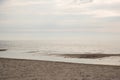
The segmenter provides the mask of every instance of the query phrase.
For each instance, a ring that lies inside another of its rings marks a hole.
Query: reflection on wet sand
[[[57,54],[57,56],[62,56],[66,58],[89,58],[93,59],[107,57],[116,56],[120,56],[120,54]]]
[[[7,49],[0,49],[0,51],[7,51]]]

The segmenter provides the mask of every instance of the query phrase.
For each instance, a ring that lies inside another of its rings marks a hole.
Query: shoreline
[[[92,64],[72,63],[51,61],[35,60],[18,59],[2,58],[0,58],[0,80],[120,80],[120,66],[100,65]]]
[[[104,57],[104,54],[99,54],[95,55],[91,54],[65,54],[67,55],[63,54],[44,54],[34,53],[30,53],[15,51],[17,52],[11,51],[12,52],[8,51],[10,52],[4,51],[6,52],[1,52],[0,54],[0,58],[4,58],[17,59],[33,60],[38,60],[49,61],[62,62],[71,63],[86,64],[92,64],[103,65],[107,65],[120,66],[120,56],[117,56]],[[99,57],[100,56],[104,58],[97,58],[95,57]],[[109,54],[107,54],[107,56],[111,55]],[[113,55],[117,55],[119,54],[115,54]]]
[[[80,63],[68,62],[64,62],[60,61],[62,62],[58,61],[55,61],[43,60],[29,59],[25,59],[11,58],[6,58],[0,57],[0,61],[2,59],[3,60],[7,60],[5,59],[9,60],[22,61],[37,61],[38,63],[38,61],[42,62],[46,62],[59,63],[68,64],[72,64],[83,65],[87,65],[91,66],[89,65],[94,66],[100,66],[103,67],[101,66],[112,67],[120,67],[120,65],[112,65],[102,64],[98,64],[84,63]]]

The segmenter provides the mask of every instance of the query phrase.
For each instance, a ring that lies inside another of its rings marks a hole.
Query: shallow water
[[[109,65],[113,65],[120,66],[120,56],[112,56],[100,58],[93,59],[85,58],[66,58],[63,56],[55,56],[58,54],[89,54],[119,54],[120,50],[120,47],[119,47],[115,45],[109,45],[103,44],[105,45],[99,44],[83,44],[79,42],[76,43],[72,42],[73,43],[67,42],[68,43],[64,42],[50,41],[0,41],[0,48],[4,49],[4,48],[9,50],[5,51],[0,51],[0,57],[3,58],[9,58],[24,59],[41,60],[53,61],[64,62],[78,63],[93,64]],[[55,55],[49,55],[51,54],[57,54]]]

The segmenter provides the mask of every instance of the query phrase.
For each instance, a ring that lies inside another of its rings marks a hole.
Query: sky
[[[56,39],[69,39],[74,40],[72,39],[87,41],[93,40],[100,41],[120,41],[120,0],[0,0],[0,40],[27,40]]]

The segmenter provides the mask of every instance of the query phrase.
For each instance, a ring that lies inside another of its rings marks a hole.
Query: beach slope
[[[120,80],[120,66],[113,66],[101,65],[85,64],[75,63],[59,62],[50,61],[30,60],[16,59],[0,58],[0,80]]]

